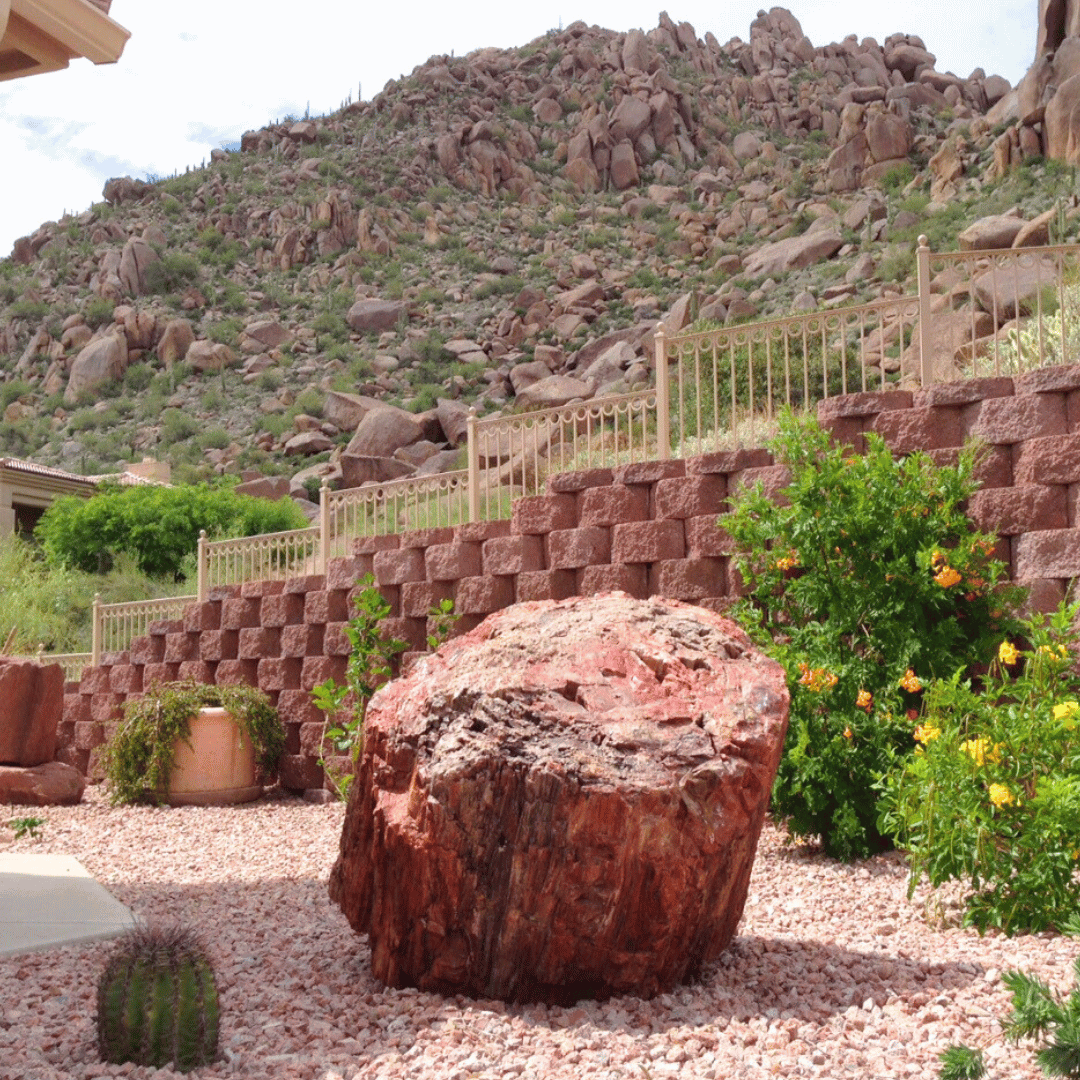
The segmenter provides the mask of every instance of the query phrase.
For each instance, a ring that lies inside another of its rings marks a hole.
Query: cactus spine
[[[137,928],[119,941],[98,983],[97,1018],[99,1054],[108,1063],[130,1062],[157,1067],[172,1063],[183,1073],[212,1061],[217,1053],[219,1022],[218,996],[211,962],[192,932],[186,928]]]

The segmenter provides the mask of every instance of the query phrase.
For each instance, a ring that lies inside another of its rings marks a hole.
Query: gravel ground
[[[238,809],[111,808],[100,789],[90,789],[82,806],[41,810],[47,821],[40,840],[20,839],[0,827],[2,849],[72,854],[142,919],[180,919],[196,923],[215,961],[222,1001],[221,1061],[191,1076],[333,1080],[403,1077],[448,1080],[499,1078],[618,1080],[625,1078],[936,1077],[938,1052],[951,1042],[986,1043],[991,1077],[1007,1080],[1040,1076],[1028,1053],[1002,1045],[996,1033],[1009,1002],[998,975],[1013,966],[1036,972],[1060,990],[1069,988],[1076,942],[1047,935],[1008,939],[957,928],[955,895],[937,899],[945,921],[927,922],[925,895],[907,901],[904,862],[894,854],[852,866],[837,865],[765,827],[739,937],[699,983],[647,1002],[628,997],[565,1008],[506,1004],[384,989],[370,974],[369,950],[327,898],[326,882],[337,848],[344,808],[273,796]],[[171,1071],[99,1064],[94,1041],[95,982],[111,945],[101,942],[0,959],[0,1080],[173,1076]]]

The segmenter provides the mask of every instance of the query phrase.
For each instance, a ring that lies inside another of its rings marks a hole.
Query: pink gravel
[[[361,1078],[579,1080],[794,1077],[935,1078],[938,1052],[952,1042],[986,1043],[991,1078],[1039,1077],[1029,1052],[1005,1046],[996,1035],[1009,1001],[998,975],[1013,966],[1037,973],[1061,991],[1069,988],[1077,942],[1048,935],[1007,938],[957,928],[956,890],[928,903],[925,891],[908,901],[904,861],[895,853],[848,867],[786,843],[782,833],[767,825],[759,849],[745,915],[733,945],[700,982],[647,1002],[627,997],[566,1007],[525,1006],[386,989],[372,978],[366,940],[355,935],[327,896],[326,882],[337,848],[344,807],[271,796],[242,808],[110,808],[101,789],[89,789],[81,806],[45,809],[41,840],[17,840],[0,826],[0,849],[71,854],[142,919],[180,919],[197,925],[215,960],[222,1000],[221,1061],[190,1076],[330,1080]],[[113,1076],[170,1078],[172,1071],[99,1064],[94,1031],[95,978],[111,945],[95,943],[0,959],[0,1080],[89,1080]]]

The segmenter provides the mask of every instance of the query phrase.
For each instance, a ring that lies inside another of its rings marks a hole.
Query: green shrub
[[[780,507],[756,487],[740,493],[721,523],[737,544],[736,566],[749,592],[736,612],[766,650],[786,668],[791,696],[789,732],[773,793],[773,809],[796,835],[818,835],[827,854],[846,859],[867,856],[888,843],[878,829],[877,780],[912,752],[922,684],[990,660],[999,640],[1015,627],[997,584],[1004,567],[990,557],[995,541],[973,531],[962,507],[975,487],[973,450],[963,450],[956,467],[937,467],[922,453],[896,462],[882,439],[870,433],[864,455],[830,444],[829,434],[815,422],[786,415],[771,446],[778,462],[789,467],[792,480],[783,492],[790,504]]]
[[[989,672],[979,684],[958,675],[935,682],[927,689],[923,719],[914,736],[921,746],[883,785],[882,824],[910,854],[911,890],[925,874],[934,887],[954,878],[968,883],[965,921],[983,931],[993,927],[1009,934],[1062,928],[1080,912],[1080,881],[1075,874],[1080,853],[1080,677],[1073,668],[1074,624],[1080,608],[1063,606],[1051,617],[1035,616],[1023,623],[1020,638],[1031,646],[1023,649],[1004,638]]]
[[[144,574],[182,580],[184,558],[195,550],[201,528],[213,538],[251,535],[305,528],[309,523],[292,499],[273,502],[235,493],[230,489],[195,485],[168,488],[158,487],[111,488],[86,501],[73,496],[59,499],[45,512],[36,530],[50,564],[100,572],[109,568],[120,553],[129,553]]]
[[[193,256],[180,252],[173,252],[165,255],[147,266],[145,274],[145,280],[148,293],[160,295],[177,292],[190,285],[198,284],[200,274],[199,263]]]
[[[95,329],[113,322],[114,306],[112,302],[103,298],[95,297],[87,302],[83,311],[83,315],[85,323]]]

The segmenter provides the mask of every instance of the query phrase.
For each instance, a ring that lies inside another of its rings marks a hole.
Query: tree
[[[196,550],[200,529],[213,538],[247,536],[307,527],[309,521],[290,498],[274,502],[241,494],[227,488],[197,485],[173,487],[109,487],[87,501],[73,496],[59,499],[44,513],[35,532],[51,564],[77,568],[90,572],[106,572],[120,553],[130,553],[142,573],[184,581],[183,561]]]

